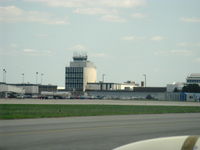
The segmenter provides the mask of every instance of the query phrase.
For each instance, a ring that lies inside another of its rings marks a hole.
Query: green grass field
[[[175,113],[195,113],[200,112],[200,107],[186,106],[133,106],[111,105],[58,105],[36,104],[0,104],[0,119],[12,119],[33,118],[42,118],[57,117],[61,117],[82,116],[90,116],[111,115],[118,115],[137,114],[154,114]]]

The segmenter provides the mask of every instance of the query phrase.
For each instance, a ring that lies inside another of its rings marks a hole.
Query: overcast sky
[[[90,60],[96,65],[98,74],[98,80],[102,80],[102,74],[105,74],[105,81],[121,83],[128,80],[132,80],[140,83],[144,78],[143,74],[147,75],[147,86],[164,86],[169,83],[178,82],[184,82],[187,75],[200,72],[200,0],[0,0],[0,71],[1,82],[3,79],[3,69],[6,69],[6,80],[10,83],[21,83],[23,72],[25,82],[36,83],[36,72],[38,72],[38,82],[40,82],[40,77],[43,73],[43,84],[54,84],[60,86],[64,86],[65,78],[65,68],[72,59],[73,51],[86,51]]]

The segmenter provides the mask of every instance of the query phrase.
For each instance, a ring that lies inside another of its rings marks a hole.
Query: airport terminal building
[[[186,83],[189,84],[199,84],[200,86],[200,73],[191,73],[193,74],[189,74],[191,75],[186,78]]]
[[[15,98],[16,96],[23,95],[30,96],[30,97],[34,96],[38,96],[42,94],[42,92],[57,92],[57,86],[55,85],[45,85],[37,84],[21,83],[23,84],[6,83],[0,82],[0,98]]]

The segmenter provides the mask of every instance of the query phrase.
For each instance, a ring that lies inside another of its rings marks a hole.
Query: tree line
[[[189,84],[187,85],[182,88],[182,92],[195,93],[200,93],[200,86],[197,84]]]

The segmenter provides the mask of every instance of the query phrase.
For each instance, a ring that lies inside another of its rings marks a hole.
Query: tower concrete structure
[[[95,66],[93,63],[87,60],[88,59],[87,54],[74,54],[73,59],[74,60],[70,62],[70,66],[66,67],[65,70],[65,89],[68,91],[85,91],[87,83],[95,83],[97,79],[96,67]]]

